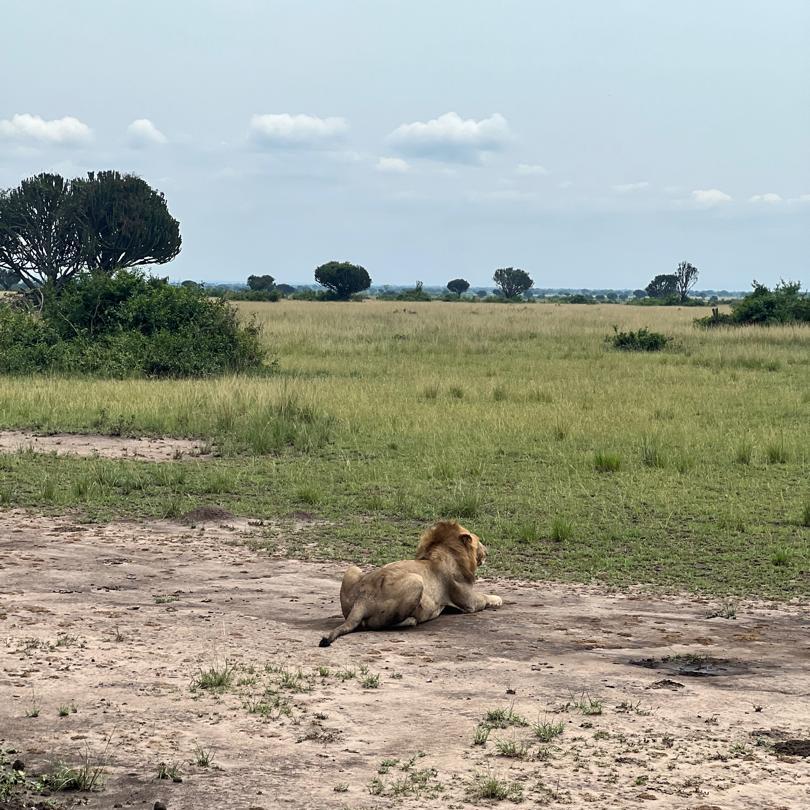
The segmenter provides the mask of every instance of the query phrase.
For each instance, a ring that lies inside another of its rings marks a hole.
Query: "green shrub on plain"
[[[46,295],[41,314],[6,306],[0,308],[0,373],[27,374],[41,372],[93,375],[107,377],[195,377],[258,369],[263,366],[265,355],[256,326],[239,324],[234,310],[222,299],[210,299],[202,288],[197,286],[173,286],[161,279],[149,277],[138,271],[120,270],[113,274],[84,274],[69,281],[58,295]]]
[[[614,335],[607,337],[608,341],[614,348],[625,351],[644,351],[649,352],[663,350],[672,339],[667,336],[657,332],[649,331],[645,326],[635,331],[621,332],[614,326]]]

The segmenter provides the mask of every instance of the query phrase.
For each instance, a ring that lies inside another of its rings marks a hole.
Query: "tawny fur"
[[[465,612],[475,612],[502,604],[501,597],[482,594],[474,589],[477,568],[485,561],[487,551],[480,538],[455,522],[443,521],[436,524],[421,537],[414,559],[392,563],[365,573],[358,566],[352,566],[346,571],[341,585],[340,600],[345,621],[320,640],[320,646],[329,646],[336,638],[360,628],[371,629],[399,626],[411,626],[434,619],[449,605]]]

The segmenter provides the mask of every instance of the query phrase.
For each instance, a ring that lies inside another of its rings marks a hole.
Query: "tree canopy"
[[[448,289],[459,297],[468,290],[470,286],[469,282],[462,278],[457,278],[449,281],[446,285]]]
[[[71,182],[56,174],[43,173],[22,181],[19,187],[0,192],[0,268],[17,275],[27,287],[33,289],[48,285],[57,290],[82,268],[82,240],[75,194]]]
[[[361,266],[346,262],[331,261],[316,268],[314,275],[315,281],[328,289],[340,300],[347,300],[354,294],[367,289],[371,286],[371,279],[366,269]]]
[[[90,172],[87,177],[68,180],[56,174],[44,173],[23,180],[18,187],[0,192],[0,270],[16,274],[29,289],[60,291],[67,281],[84,269],[110,274],[117,269],[147,264],[162,264],[175,257],[180,249],[181,242],[178,223],[169,213],[163,196],[140,178],[113,171]]]
[[[697,268],[687,261],[681,261],[678,266],[675,273],[676,283],[676,291],[682,302],[687,300],[689,290],[693,287],[697,280],[699,272]]]
[[[77,202],[82,241],[82,256],[85,266],[92,271],[99,270],[109,273],[116,269],[149,264],[163,264],[177,256],[181,247],[179,224],[170,214],[163,194],[154,189],[140,177],[115,171],[88,172],[87,178],[74,180],[72,186]]]
[[[275,280],[273,276],[269,275],[250,275],[247,279],[247,284],[250,290],[257,291],[269,291],[275,289]]]
[[[665,298],[677,294],[678,288],[678,280],[676,275],[672,274],[660,274],[655,276],[645,289],[648,295],[652,298]]]
[[[532,279],[526,271],[518,268],[507,267],[498,269],[494,272],[493,279],[503,294],[505,298],[510,299],[516,297],[530,289],[534,283]]]

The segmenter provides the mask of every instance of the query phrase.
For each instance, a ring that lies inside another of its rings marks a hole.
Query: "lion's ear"
[[[472,545],[472,538],[471,534],[467,533],[461,533],[458,538],[467,545]]]

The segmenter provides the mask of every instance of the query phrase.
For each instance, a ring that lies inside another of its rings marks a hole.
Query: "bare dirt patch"
[[[525,806],[715,808],[799,808],[810,803],[810,782],[804,745],[810,734],[807,609],[738,603],[735,620],[707,619],[708,600],[616,593],[580,586],[491,581],[486,590],[503,595],[504,608],[475,615],[448,615],[414,629],[348,635],[326,650],[316,646],[324,630],[337,623],[340,565],[305,563],[257,554],[243,541],[267,529],[241,521],[207,522],[194,528],[163,522],[83,525],[13,512],[0,513],[0,750],[6,750],[4,772],[19,758],[29,774],[45,772],[54,761],[101,763],[106,773],[103,792],[75,794],[88,808],[128,807],[211,808],[448,808],[490,804],[481,794],[502,789]],[[629,661],[693,655],[746,663],[741,672],[661,681],[661,670],[634,666]],[[68,807],[72,793],[50,797]]]
[[[67,455],[165,462],[193,458],[211,458],[211,447],[199,441],[165,437],[124,437],[95,434],[79,434],[61,433],[42,435],[22,430],[0,430],[0,454],[27,451],[46,454]]]

